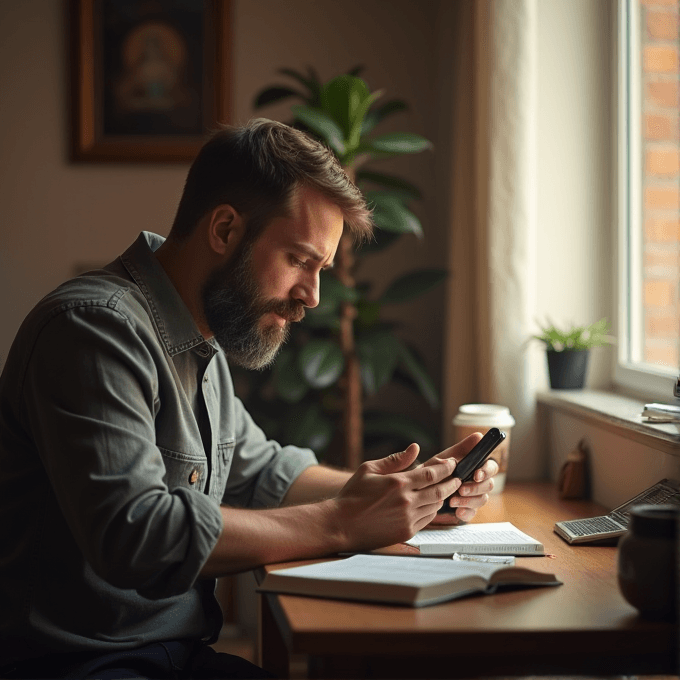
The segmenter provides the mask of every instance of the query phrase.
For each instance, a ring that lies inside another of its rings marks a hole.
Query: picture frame
[[[135,0],[70,0],[69,13],[71,55],[71,161],[78,162],[182,163],[192,161],[211,130],[230,120],[231,90],[230,0],[154,0],[150,2]]]

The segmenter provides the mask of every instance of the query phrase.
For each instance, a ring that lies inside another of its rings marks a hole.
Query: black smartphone
[[[500,444],[506,439],[506,433],[494,427],[489,430],[478,443],[457,465],[451,477],[456,477],[461,479],[463,483],[471,480],[476,470],[483,465],[486,460],[495,449]],[[450,513],[455,512],[456,508],[451,508],[446,501],[438,513]]]

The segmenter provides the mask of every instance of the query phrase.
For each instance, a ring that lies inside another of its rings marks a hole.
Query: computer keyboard
[[[565,521],[560,524],[575,536],[584,536],[624,531],[626,527],[612,520],[606,516],[602,516],[585,519]]]

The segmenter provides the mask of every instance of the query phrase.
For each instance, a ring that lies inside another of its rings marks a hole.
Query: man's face
[[[319,300],[319,272],[331,266],[343,229],[343,217],[339,208],[313,190],[302,188],[293,198],[288,216],[274,218],[263,230],[255,242],[240,249],[231,260],[211,274],[203,289],[204,312],[208,325],[228,357],[237,364],[252,369],[264,368],[272,363],[289,334],[290,324],[304,318],[304,307],[315,307]]]

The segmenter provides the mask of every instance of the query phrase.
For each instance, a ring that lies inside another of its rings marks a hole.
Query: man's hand
[[[320,557],[331,554],[374,549],[405,541],[430,523],[455,523],[469,520],[487,499],[486,495],[494,485],[490,478],[499,471],[496,462],[488,461],[475,475],[475,481],[463,485],[468,491],[461,497],[451,499],[451,506],[458,506],[456,514],[436,515],[444,502],[461,487],[460,479],[452,477],[457,461],[463,458],[479,440],[482,435],[474,434],[420,465],[414,466],[419,450],[413,443],[404,451],[381,459],[363,463],[354,474],[313,466],[304,472],[299,483],[286,497],[287,507],[259,510],[222,507],[223,525],[221,534],[201,572],[201,576],[210,578],[249,569],[262,564]]]
[[[471,521],[479,508],[483,506],[488,500],[488,494],[493,488],[494,482],[492,477],[498,473],[498,464],[489,457],[482,467],[475,471],[473,480],[462,485],[457,494],[446,501],[452,507],[456,508],[455,513],[437,514],[433,521],[432,525],[456,525]],[[448,460],[452,458],[458,461],[462,460],[482,438],[482,433],[474,433],[455,445],[434,456],[421,466],[436,465],[443,459]]]
[[[405,451],[393,454],[385,458],[363,463],[334,500],[337,505],[341,531],[345,534],[346,542],[350,550],[371,549],[405,541],[435,519],[438,509],[442,507],[444,500],[459,488],[461,480],[451,477],[457,459],[453,456],[441,456],[413,469],[409,469],[418,456],[419,448],[417,444],[411,444]]]

